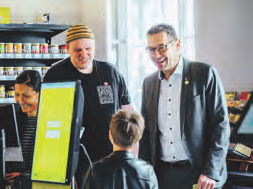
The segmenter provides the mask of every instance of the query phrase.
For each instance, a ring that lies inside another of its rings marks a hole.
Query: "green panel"
[[[9,24],[10,22],[10,8],[8,7],[0,7],[0,23],[3,24]]]
[[[50,87],[46,87],[52,85],[48,84],[42,85],[40,97],[40,102],[38,114],[38,119],[36,135],[34,156],[32,174],[32,180],[48,181],[51,182],[65,183],[67,167],[71,127],[73,108],[75,88],[74,82],[66,82],[72,85],[63,86],[58,88]]]
[[[55,184],[49,183],[37,182],[33,182],[32,185],[32,189],[71,189],[71,185]]]

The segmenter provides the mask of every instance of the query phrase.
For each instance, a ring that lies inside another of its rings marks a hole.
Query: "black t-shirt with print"
[[[58,63],[48,70],[44,78],[44,82],[51,81],[49,82],[56,81],[81,80],[82,87],[84,92],[85,103],[84,107],[83,124],[82,124],[85,128],[85,130],[81,141],[85,146],[92,161],[97,160],[105,156],[109,155],[110,152],[112,152],[112,145],[109,140],[109,127],[112,116],[123,105],[130,104],[130,97],[124,79],[114,66],[108,63],[95,60],[93,60],[93,69],[92,73],[88,74],[84,74],[78,71],[72,64],[69,57],[68,58]]]

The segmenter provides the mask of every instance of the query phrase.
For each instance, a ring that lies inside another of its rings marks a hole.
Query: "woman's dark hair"
[[[115,144],[121,147],[126,148],[131,147],[141,139],[143,133],[144,127],[144,121],[142,115],[134,111],[126,110],[120,110],[115,114],[113,116],[110,125],[110,129],[113,140]]]
[[[41,87],[41,80],[40,73],[38,71],[34,70],[24,70],[24,71],[20,73],[17,77],[15,81],[15,84],[25,84],[30,87],[33,88],[34,91],[39,92]]]

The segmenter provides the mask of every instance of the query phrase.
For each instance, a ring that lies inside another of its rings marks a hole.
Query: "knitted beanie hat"
[[[90,39],[94,39],[94,35],[92,31],[87,25],[77,24],[76,25],[72,25],[68,30],[66,37],[66,43],[68,43],[77,39],[84,38]]]

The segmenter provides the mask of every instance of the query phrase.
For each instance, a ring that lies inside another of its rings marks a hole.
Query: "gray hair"
[[[177,35],[174,28],[170,25],[166,24],[158,24],[153,26],[148,30],[147,35],[156,34],[163,31],[167,32],[167,35],[173,37],[175,39],[177,39]]]

